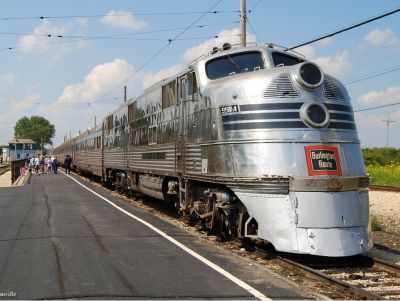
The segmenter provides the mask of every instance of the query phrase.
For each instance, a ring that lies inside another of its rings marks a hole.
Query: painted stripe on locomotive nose
[[[342,129],[356,130],[356,127],[354,123],[352,123],[330,122],[329,127],[327,128]]]
[[[330,118],[336,120],[354,121],[353,122],[355,121],[353,115],[349,114],[341,113],[330,113]]]
[[[269,113],[254,113],[240,114],[224,115],[222,116],[222,120],[223,122],[236,121],[251,120],[274,119],[297,119],[301,118],[299,112],[273,112]]]
[[[283,122],[257,122],[241,123],[227,124],[223,124],[223,129],[226,130],[239,130],[260,129],[273,129],[286,128],[284,129],[291,128],[309,128],[301,121],[285,121]]]
[[[255,112],[258,111],[299,110],[305,102],[291,102],[289,103],[272,103],[248,104],[240,105],[240,112],[222,116],[223,130],[226,131],[251,130],[266,129],[304,129],[309,127],[304,122],[300,121],[300,115],[299,111],[269,112]],[[327,129],[333,129],[356,130],[353,113],[351,106],[338,104],[324,103],[324,104],[330,112],[331,121]],[[274,121],[278,119],[283,119],[279,121]]]
[[[244,104],[240,105],[240,111],[246,111],[265,110],[279,110],[296,109],[300,109],[300,108],[303,104],[303,102],[292,102],[288,103],[271,103],[251,104]]]
[[[112,206],[121,212],[127,215],[133,219],[141,223],[155,232],[175,245],[200,261],[217,272],[221,274],[233,282],[247,291],[252,295],[257,298],[261,300],[272,300],[254,288],[214,263],[192,250],[170,236],[156,227],[144,220],[129,212],[115,204],[111,201],[104,197],[99,194],[70,176],[60,171],[63,174],[71,179],[84,188]]]
[[[342,111],[352,113],[353,113],[353,111],[351,107],[346,105],[335,104],[325,103],[325,106],[329,109],[327,110]]]

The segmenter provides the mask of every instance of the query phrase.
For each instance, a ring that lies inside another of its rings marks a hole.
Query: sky
[[[172,75],[192,60],[210,51],[213,46],[221,46],[224,42],[239,43],[239,0],[205,0],[199,1],[167,0],[84,0],[16,0],[10,1],[0,0],[0,145],[6,144],[14,138],[14,127],[17,121],[24,116],[40,115],[56,126],[54,145],[61,143],[64,139],[98,123],[123,102],[124,88],[126,85],[128,98],[138,96],[144,89],[162,78]],[[400,147],[400,105],[387,106],[396,103],[400,103],[400,12],[368,24],[295,50],[316,63],[328,74],[335,76],[344,83],[352,100],[356,122],[362,147]],[[333,1],[313,0],[247,0],[247,40],[259,44],[272,43],[286,47],[295,46],[396,9],[400,8],[398,0],[337,0]],[[363,111],[378,106],[385,107]]]

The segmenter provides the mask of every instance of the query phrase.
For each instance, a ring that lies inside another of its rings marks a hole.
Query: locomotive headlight
[[[325,106],[321,104],[317,103],[306,103],[301,107],[300,111],[300,115],[303,121],[307,124],[315,128],[319,128],[326,127],[330,121],[330,117],[329,112]]]
[[[318,87],[323,83],[324,79],[324,75],[320,68],[315,64],[310,62],[305,62],[301,64],[300,64],[296,72],[295,77],[298,82],[304,87],[310,89],[314,89]]]

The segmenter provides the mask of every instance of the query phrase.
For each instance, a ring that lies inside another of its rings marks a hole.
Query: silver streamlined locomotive
[[[215,48],[208,56],[199,58],[178,74],[155,84],[138,97],[124,103],[104,119],[103,123],[54,149],[55,154],[61,156],[72,152],[76,168],[102,177],[105,182],[121,191],[134,191],[160,199],[172,201],[180,212],[202,222],[209,229],[221,229],[239,237],[267,240],[279,251],[326,256],[350,256],[368,250],[372,245],[369,219],[368,180],[366,176],[352,109],[347,91],[338,80],[323,73],[317,65],[291,53],[281,51],[270,45],[235,48],[225,43],[222,49]]]

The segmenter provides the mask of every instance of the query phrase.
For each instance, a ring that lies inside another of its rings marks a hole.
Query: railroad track
[[[369,188],[371,190],[383,191],[400,192],[400,187],[386,186],[374,185],[370,185]]]
[[[375,300],[400,300],[400,266],[389,263],[375,258],[360,255],[346,258],[328,258],[300,257],[290,258],[278,256],[275,260],[288,267],[300,269],[307,277],[325,282],[330,285],[339,288],[336,292],[331,288],[326,288],[326,292],[322,291],[321,293],[325,293],[332,299],[347,297],[352,299]]]

